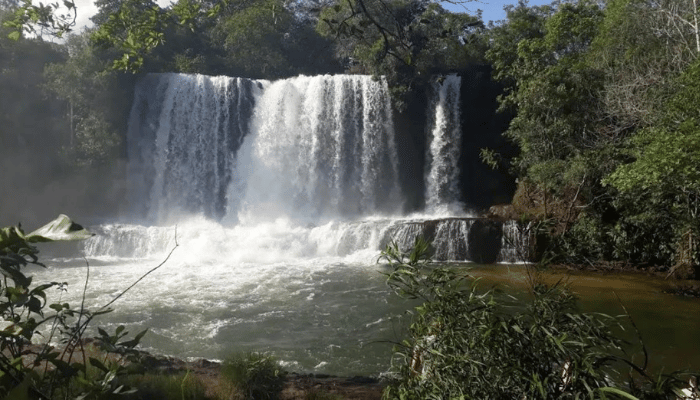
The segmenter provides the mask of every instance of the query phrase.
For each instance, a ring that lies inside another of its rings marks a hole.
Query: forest
[[[507,216],[537,222],[538,240],[549,261],[585,265],[665,266],[678,277],[697,277],[700,192],[700,30],[697,4],[690,0],[650,0],[566,1],[531,7],[524,1],[507,8],[507,19],[485,24],[479,15],[449,12],[439,3],[423,0],[345,0],[285,1],[279,0],[203,1],[181,0],[164,9],[147,0],[97,0],[99,11],[92,19],[95,26],[80,33],[69,32],[74,5],[67,1],[68,15],[59,14],[56,6],[4,0],[0,4],[0,144],[3,224],[48,219],[55,211],[42,211],[42,204],[34,200],[36,193],[47,193],[68,212],[90,210],[96,215],[114,208],[123,194],[120,185],[125,155],[125,132],[136,80],[147,72],[176,72],[236,76],[271,80],[290,76],[340,73],[385,75],[399,111],[411,94],[435,77],[484,65],[500,89],[498,117],[510,121],[502,135],[517,149],[482,148],[482,161],[518,183]],[[82,199],[68,199],[79,190]]]

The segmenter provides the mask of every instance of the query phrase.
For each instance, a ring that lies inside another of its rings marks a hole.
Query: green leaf
[[[104,372],[108,372],[109,370],[102,362],[95,358],[91,357],[89,359],[90,366],[91,365],[94,367],[99,369]]]
[[[131,340],[119,343],[120,346],[124,346],[129,348],[133,348],[138,345],[143,336],[148,332],[148,329],[145,330],[139,333]]]
[[[601,392],[606,393],[610,393],[618,395],[631,400],[639,400],[638,398],[622,390],[612,387],[604,387],[597,389]]]
[[[29,397],[30,379],[26,377],[22,382],[9,392],[7,396],[3,399],[8,400],[28,400],[31,398]]]
[[[19,40],[20,36],[21,36],[21,32],[19,31],[14,31],[10,33],[9,32],[8,36],[11,40],[15,40],[15,41]]]

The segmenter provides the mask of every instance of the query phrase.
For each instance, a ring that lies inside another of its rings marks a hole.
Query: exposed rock
[[[490,207],[486,216],[487,218],[508,219],[517,219],[519,216],[515,210],[512,204],[497,204],[499,205],[494,205]]]

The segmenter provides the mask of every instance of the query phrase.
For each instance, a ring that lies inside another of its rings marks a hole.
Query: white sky
[[[77,8],[77,15],[76,26],[73,30],[77,33],[82,31],[83,27],[88,26],[92,26],[92,23],[89,18],[90,18],[97,12],[97,8],[94,4],[94,0],[74,0],[75,4]],[[170,0],[156,0],[156,2],[159,6],[164,7],[170,5],[172,1]]]
[[[505,14],[503,7],[509,4],[517,4],[517,0],[472,0],[464,4],[464,7],[443,2],[443,6],[447,9],[454,12],[467,12],[474,15],[478,9],[483,10],[483,19],[486,24],[491,20],[495,21],[505,19]],[[80,32],[84,26],[93,25],[89,19],[96,13],[97,9],[92,0],[74,0],[78,10],[77,23],[75,32]],[[551,3],[551,0],[530,0],[529,5],[539,5]],[[155,0],[162,7],[170,5],[172,0]]]

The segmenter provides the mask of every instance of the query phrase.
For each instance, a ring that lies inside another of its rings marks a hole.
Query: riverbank
[[[553,272],[563,273],[575,275],[575,274],[610,275],[629,274],[649,277],[657,282],[663,293],[695,298],[700,298],[700,280],[686,279],[679,279],[674,276],[671,268],[663,267],[648,267],[644,268],[627,263],[597,263],[587,265],[565,264],[557,264],[550,266]]]
[[[287,375],[280,400],[289,400],[321,399],[336,400],[377,400],[381,399],[384,383],[374,378],[361,376],[347,377],[340,377],[322,374],[307,374],[291,373]],[[214,395],[220,384],[219,380],[221,369],[221,364],[217,362],[201,359],[186,361],[172,357],[158,356],[147,354],[143,358],[143,364],[151,372],[167,374],[178,374],[188,372],[202,382],[207,389],[209,395]]]

